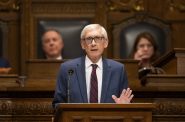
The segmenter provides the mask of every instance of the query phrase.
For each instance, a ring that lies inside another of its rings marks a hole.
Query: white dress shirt
[[[92,68],[91,64],[94,64],[88,57],[87,55],[85,58],[85,67],[86,81],[87,92],[88,102],[90,101],[90,82],[92,70]],[[103,69],[102,56],[96,64],[98,65],[98,66],[96,70],[98,86],[98,102],[100,103],[101,96],[102,84]]]
[[[46,59],[53,60],[62,60],[63,59],[61,55],[55,58],[51,58],[46,56],[48,58]]]
[[[62,60],[63,59],[61,55],[56,58],[58,60]]]

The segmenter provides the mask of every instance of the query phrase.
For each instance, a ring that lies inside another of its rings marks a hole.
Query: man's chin
[[[59,55],[55,53],[53,53],[48,55],[51,57],[58,57]]]
[[[92,54],[87,56],[92,60],[98,60],[101,56],[102,55]]]

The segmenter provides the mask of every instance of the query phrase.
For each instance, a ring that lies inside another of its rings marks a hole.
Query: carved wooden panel
[[[156,105],[156,109],[153,110],[153,122],[183,122],[185,119],[185,104],[184,102],[185,98],[183,94],[181,97],[177,98],[173,97],[172,99],[172,97],[168,98],[153,98],[149,97],[145,98],[135,98],[134,102],[154,102]],[[166,92],[168,93],[165,94],[173,94],[173,93]],[[174,93],[174,95],[175,96],[179,93]],[[161,94],[162,96],[162,93],[154,93],[157,94]],[[144,93],[143,96],[145,96]],[[152,96],[151,94],[150,96]]]
[[[68,15],[71,14],[77,15],[78,13],[78,15],[83,14],[93,14],[95,12],[95,8],[94,10],[95,6],[96,8],[95,3],[81,3],[77,2],[77,3],[74,2],[70,3],[64,2],[56,3],[51,1],[47,4],[48,3],[39,3],[39,0],[36,4],[36,2],[33,3],[32,12],[35,14],[43,14],[41,13],[46,14],[46,12],[49,17],[51,13],[55,14],[59,13]]]
[[[157,103],[155,111],[154,109],[154,114],[159,115],[178,115],[176,114],[181,115],[185,115],[185,104],[184,100],[185,100],[184,98],[174,99],[176,98],[167,99],[163,98],[159,99],[160,98],[156,99],[155,100],[156,104]]]
[[[32,98],[26,99],[27,98],[21,99],[15,99],[17,98],[11,99],[2,99],[1,97],[0,104],[0,114],[3,115],[12,115],[10,114],[15,115],[44,115],[53,114],[53,109],[51,105],[51,103],[52,99],[46,98],[34,98],[36,99]]]
[[[146,1],[144,0],[138,0],[140,1],[134,0],[115,0],[117,1],[113,0],[109,0],[108,2],[109,8],[111,11],[117,11],[126,12],[130,11],[128,12],[135,11],[142,11],[146,9],[145,7]]]
[[[185,18],[185,1],[183,0],[166,0],[166,3],[164,4],[165,6],[163,9],[164,13],[165,13],[164,15],[166,19],[171,20],[184,20]]]
[[[44,98],[40,98],[34,99],[35,98],[27,99],[2,99],[1,97],[0,102],[0,115],[1,115],[0,119],[1,121],[12,122],[27,122],[25,121],[33,122],[37,121],[42,122],[51,122],[53,117],[53,110],[51,104],[51,99]]]
[[[0,10],[4,10],[8,11],[13,10],[18,10],[20,8],[19,3],[20,5],[20,0],[1,0],[0,3]]]

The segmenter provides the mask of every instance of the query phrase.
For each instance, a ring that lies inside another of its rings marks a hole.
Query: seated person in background
[[[0,58],[0,74],[8,74],[11,69],[11,67],[8,61],[9,60],[3,59],[5,58]]]
[[[133,50],[132,54],[134,59],[140,61],[139,64],[140,71],[142,71],[142,69],[144,69],[148,71],[149,73],[158,74],[164,73],[164,71],[160,68],[154,68],[152,65],[152,63],[159,55],[156,42],[155,42],[154,38],[151,34],[147,32],[144,32],[140,34],[136,37],[136,39],[134,43]]]
[[[54,29],[49,29],[45,31],[42,37],[42,48],[44,52],[47,59],[55,59],[59,60],[62,59],[62,50],[64,46],[64,43],[61,35],[59,31]]]
[[[54,109],[59,103],[63,103],[67,102],[72,103],[116,103],[120,104],[125,103],[129,103],[133,97],[132,91],[128,86],[128,82],[126,72],[123,64],[117,62],[110,59],[107,59],[102,56],[105,48],[107,48],[108,44],[108,38],[106,30],[101,25],[97,24],[92,24],[85,26],[81,33],[81,44],[82,48],[86,53],[86,55],[66,62],[61,64],[57,82],[55,92],[53,103]],[[68,81],[69,75],[71,75],[70,81]]]

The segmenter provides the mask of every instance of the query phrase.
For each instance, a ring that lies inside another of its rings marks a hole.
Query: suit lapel
[[[86,85],[85,70],[85,57],[82,57],[81,59],[77,64],[76,70],[78,82],[80,87],[81,94],[83,99],[83,102],[86,103],[88,102],[87,97],[87,90]]]
[[[101,100],[100,102],[103,103],[105,102],[105,99],[106,95],[110,80],[111,71],[111,67],[108,63],[106,59],[103,59],[103,74],[102,85]]]

